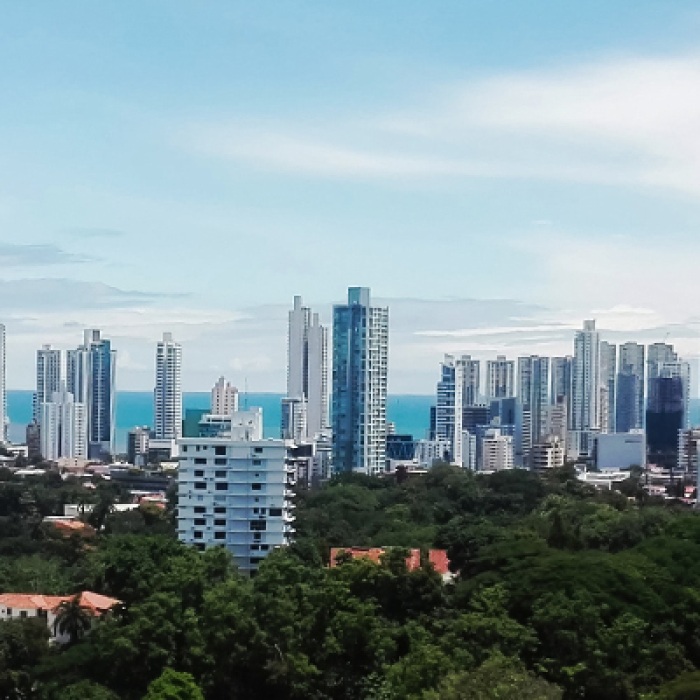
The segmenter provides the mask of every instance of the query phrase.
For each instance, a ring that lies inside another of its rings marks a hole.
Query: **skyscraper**
[[[231,415],[238,411],[239,403],[239,393],[237,388],[233,386],[221,376],[211,390],[211,414],[216,415]]]
[[[486,397],[488,401],[501,398],[507,398],[515,396],[515,384],[514,380],[515,370],[515,365],[514,361],[508,360],[503,356],[499,355],[496,359],[487,361]]]
[[[462,464],[462,448],[464,397],[467,367],[471,360],[466,357],[456,358],[451,355],[446,355],[441,365],[441,377],[437,385],[436,422],[435,429],[436,439],[449,441],[451,445],[449,459],[456,464]]]
[[[52,401],[53,394],[61,391],[62,369],[62,352],[57,349],[52,349],[50,345],[45,345],[36,353],[36,391],[33,398],[33,417],[35,421],[40,422],[43,403]]]
[[[67,389],[74,397],[77,403],[85,404],[87,412],[88,444],[88,458],[106,459],[114,453],[115,425],[115,403],[116,351],[112,349],[110,340],[102,338],[100,330],[89,329],[85,331],[83,344],[74,350],[69,350],[67,354]]]
[[[565,402],[570,408],[571,402],[571,379],[573,360],[573,356],[562,356],[560,357],[553,357],[551,361],[551,379],[550,402],[553,406]]]
[[[61,458],[86,458],[88,454],[87,433],[87,413],[85,404],[75,402],[72,393],[66,392],[65,385],[58,391],[53,393],[50,400],[41,404],[40,425],[41,454],[44,459],[55,461]]]
[[[679,432],[684,426],[685,420],[684,412],[685,404],[683,381],[680,376],[659,376],[649,379],[649,391],[646,415],[646,429],[648,450],[653,461],[665,461],[670,465],[675,464],[675,457],[678,448]]]
[[[372,475],[378,473],[385,468],[387,379],[388,371],[388,309],[370,306],[370,289],[352,286],[348,291],[348,304],[334,306],[333,319],[333,373],[332,410],[334,467],[336,471],[358,470]]]
[[[310,308],[303,306],[301,296],[295,296],[293,309],[289,312],[288,337],[287,399],[304,399],[306,404],[306,429],[308,437],[312,438],[328,427],[328,383],[327,328],[320,324],[318,313],[312,313]]]
[[[601,384],[600,391],[600,428],[602,433],[611,433],[615,432],[615,408],[616,386],[617,364],[617,346],[606,341],[600,341],[600,380]]]
[[[7,411],[6,380],[6,332],[4,324],[0,324],[0,444],[6,442],[7,438],[7,426],[8,422]]]
[[[591,432],[600,431],[601,423],[600,339],[593,320],[586,320],[582,330],[576,333],[574,341],[574,354],[572,370],[572,403],[570,415],[572,444],[581,453],[588,453],[592,447]]]
[[[518,358],[518,397],[522,404],[524,411],[530,414],[529,430],[530,434],[524,437],[524,445],[528,447],[527,454],[523,454],[524,463],[527,464],[529,460],[529,447],[538,443],[546,435],[548,418],[549,375],[550,361],[548,357],[533,355]]]
[[[616,431],[621,432],[628,432],[635,429],[641,429],[644,425],[645,361],[645,349],[643,345],[633,342],[628,342],[620,345],[616,395]]]
[[[158,440],[175,440],[182,436],[182,386],[181,379],[182,357],[182,348],[180,344],[174,341],[171,333],[164,333],[162,340],[157,343],[156,354],[156,379],[154,391],[154,437]]]

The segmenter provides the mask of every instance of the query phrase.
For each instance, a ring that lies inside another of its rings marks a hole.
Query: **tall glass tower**
[[[370,303],[370,289],[352,286],[348,291],[348,304],[336,305],[333,312],[333,366],[332,399],[333,453],[334,471],[357,471],[375,475],[384,470],[385,462],[387,423],[386,416],[388,361],[388,308],[373,307]]]
[[[182,348],[180,344],[174,341],[171,333],[164,333],[162,340],[157,343],[156,356],[156,379],[154,391],[154,433],[156,439],[167,440],[174,440],[182,437],[182,385],[181,380]]]

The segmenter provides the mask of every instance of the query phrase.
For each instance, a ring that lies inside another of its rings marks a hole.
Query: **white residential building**
[[[182,434],[182,382],[181,378],[182,366],[182,348],[180,344],[174,341],[171,333],[164,333],[162,340],[157,343],[156,354],[156,379],[154,391],[154,440],[177,440]]]
[[[233,386],[222,376],[218,380],[211,391],[211,414],[222,416],[231,415],[239,410],[239,393],[237,388]]]
[[[476,472],[477,466],[477,439],[475,435],[467,431],[462,431],[462,467]]]
[[[427,440],[423,439],[416,442],[414,461],[423,468],[431,468],[435,462],[442,462],[449,458],[449,453],[452,446],[452,442],[447,440]]]
[[[462,464],[462,450],[464,395],[467,371],[467,365],[470,359],[466,357],[458,358],[446,354],[441,365],[441,378],[437,385],[437,398],[435,420],[435,435],[436,439],[450,442],[449,459],[452,463]]]
[[[312,313],[310,308],[303,305],[301,296],[295,296],[293,308],[289,313],[288,330],[287,399],[304,399],[307,407],[307,433],[304,437],[313,438],[328,428],[328,347],[327,328],[321,324],[317,313]]]
[[[263,559],[274,549],[288,544],[293,533],[293,505],[291,501],[295,467],[288,464],[288,444],[281,440],[241,440],[235,435],[204,438],[184,438],[179,441],[180,463],[178,474],[178,537],[182,542],[203,549],[214,546],[225,546],[232,554],[239,569],[249,572],[255,570]]]
[[[357,471],[369,474],[380,474],[385,468],[387,421],[386,415],[388,366],[388,308],[371,306],[370,289],[352,286],[348,291],[348,304],[334,306],[333,317],[333,415],[332,419],[333,461],[335,471]]]
[[[62,368],[62,352],[58,349],[54,349],[49,345],[45,345],[36,352],[36,390],[33,399],[33,419],[40,424],[42,403],[51,402],[53,394],[60,391],[63,373]]]
[[[486,396],[488,401],[501,398],[509,398],[515,396],[515,362],[499,355],[495,360],[487,360]]]
[[[563,467],[565,462],[565,454],[564,443],[555,437],[532,446],[531,453],[531,467],[534,472],[544,472],[550,469],[559,468]]]
[[[287,397],[282,399],[281,406],[281,438],[287,440],[292,440],[298,443],[304,442],[307,438],[308,434],[307,422],[308,418],[308,405],[306,401],[303,397],[297,397],[291,398]]]
[[[75,402],[73,395],[67,391],[64,386],[61,391],[52,393],[51,401],[42,403],[40,421],[41,453],[44,460],[57,461],[61,458],[87,458],[88,454],[87,425],[87,409],[84,404]]]
[[[482,452],[481,471],[491,472],[514,468],[514,453],[513,436],[504,434],[499,428],[491,428],[487,430],[481,443]]]
[[[572,434],[567,441],[570,449],[575,445],[585,454],[589,454],[592,448],[592,433],[601,431],[601,406],[600,339],[593,320],[586,320],[582,331],[577,331],[574,342],[574,357],[572,371],[572,404],[570,414],[570,426]]]

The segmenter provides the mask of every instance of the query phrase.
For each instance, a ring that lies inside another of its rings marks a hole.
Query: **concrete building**
[[[491,472],[514,468],[514,459],[513,440],[512,436],[503,434],[502,430],[498,428],[490,428],[486,433],[482,442],[482,452],[481,471]]]
[[[573,356],[560,356],[551,358],[550,404],[555,405],[563,401],[570,407],[571,403],[571,399]]]
[[[678,432],[684,428],[686,421],[685,417],[686,403],[684,384],[681,377],[668,377],[656,376],[649,379],[649,391],[646,414],[646,428],[647,442],[650,455],[659,456],[666,455],[667,459],[674,455],[678,446]]]
[[[239,570],[253,572],[272,549],[289,544],[293,532],[292,495],[295,467],[288,464],[289,447],[283,440],[254,440],[240,439],[241,434],[234,431],[231,435],[206,438],[184,438],[179,441],[180,461],[178,476],[178,537],[182,542],[203,549],[214,546],[225,546],[232,554]]]
[[[74,350],[69,350],[67,354],[67,390],[74,396],[76,403],[85,404],[87,411],[88,441],[88,458],[107,460],[114,452],[115,430],[115,403],[116,351],[111,348],[111,341],[102,337],[100,330],[90,329],[85,331],[83,344]]]
[[[237,388],[233,386],[221,376],[211,390],[211,414],[223,416],[231,415],[239,410],[239,393]]]
[[[572,381],[570,421],[571,438],[567,440],[570,450],[574,445],[584,454],[590,454],[592,447],[592,434],[601,430],[601,386],[600,339],[593,320],[586,320],[582,330],[576,333],[574,341],[574,356],[572,370]]]
[[[285,440],[292,440],[298,443],[306,441],[309,434],[307,420],[308,422],[308,406],[305,398],[301,397],[287,397],[282,399],[281,404],[281,438]]]
[[[458,464],[462,463],[462,432],[464,401],[464,392],[466,380],[466,364],[469,358],[456,358],[451,355],[446,355],[441,365],[441,378],[437,385],[437,398],[435,420],[435,439],[449,441],[451,446],[449,452],[449,461]]]
[[[477,471],[479,462],[478,457],[477,439],[476,435],[464,430],[462,433],[462,467],[473,471]]]
[[[600,341],[600,428],[602,433],[612,433],[616,431],[615,423],[616,409],[615,405],[616,393],[617,358],[617,346],[605,341]]]
[[[46,460],[57,461],[61,458],[86,458],[88,454],[87,433],[87,409],[84,404],[75,402],[73,395],[65,390],[65,385],[61,391],[52,393],[51,401],[42,403],[40,425],[41,456]]]
[[[534,472],[545,472],[551,469],[563,467],[565,462],[565,445],[558,438],[554,437],[540,443],[533,445],[531,451],[531,467]]]
[[[42,403],[51,402],[53,394],[61,390],[62,374],[62,354],[60,350],[54,349],[49,345],[45,345],[36,352],[36,390],[33,397],[33,419],[40,423]]]
[[[645,366],[645,346],[634,342],[627,342],[620,345],[616,394],[616,418],[615,429],[620,432],[627,432],[644,427]]]
[[[646,438],[643,431],[627,433],[605,434],[597,435],[595,439],[595,465],[600,470],[611,470],[616,471],[627,470],[634,466],[642,468],[646,467]]]
[[[127,435],[127,460],[129,463],[142,468],[147,466],[148,460],[151,437],[151,431],[150,427],[144,426],[131,428]]]
[[[524,427],[522,460],[524,465],[528,465],[530,458],[530,446],[539,443],[546,434],[549,403],[549,374],[550,362],[549,358],[532,355],[518,358],[518,374],[517,389],[518,397],[523,407],[523,411],[528,415],[529,419]]]
[[[371,306],[369,288],[353,287],[348,289],[348,304],[334,306],[333,325],[333,390],[332,394],[333,450],[333,462],[335,471],[358,471],[374,475],[384,470],[387,425],[386,412],[388,365],[388,309]]]
[[[507,398],[515,396],[515,362],[511,360],[507,360],[504,356],[499,355],[496,359],[487,361],[486,380],[486,395],[487,401],[502,398]]]
[[[156,355],[156,381],[154,391],[154,439],[159,440],[176,440],[182,436],[182,419],[183,415],[182,398],[182,348],[180,344],[174,341],[171,333],[164,333],[161,341],[157,342]]]
[[[700,428],[693,428],[679,431],[678,441],[678,449],[677,468],[678,472],[683,473],[695,472],[698,467],[698,450],[700,447]]]
[[[328,428],[328,355],[327,328],[320,323],[318,313],[312,313],[310,308],[303,305],[301,296],[295,296],[293,309],[289,312],[288,331],[287,399],[303,399],[307,407],[307,433],[304,437],[312,438]]]
[[[417,464],[426,468],[430,468],[437,462],[442,462],[449,461],[449,456],[452,445],[452,441],[435,439],[437,440],[420,440],[416,442],[414,459]]]

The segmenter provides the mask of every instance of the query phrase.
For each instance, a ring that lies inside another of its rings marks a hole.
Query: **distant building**
[[[33,419],[39,423],[41,419],[41,405],[52,400],[53,394],[61,390],[62,374],[62,354],[60,350],[54,349],[49,345],[44,345],[36,354],[36,390],[33,397]]]
[[[570,406],[571,402],[571,390],[572,378],[573,356],[564,356],[562,357],[553,357],[551,361],[550,403],[554,405],[561,403],[563,399],[565,403]]]
[[[146,425],[141,427],[135,427],[130,430],[127,435],[127,460],[129,463],[139,467],[145,467],[148,463],[149,449],[151,437],[151,429]]]
[[[7,440],[7,428],[8,424],[7,405],[6,374],[6,332],[5,325],[0,323],[0,444],[4,444]]]
[[[383,556],[392,548],[378,547],[367,548],[361,547],[352,547],[348,548],[331,548],[330,555],[330,568],[337,567],[344,556],[354,559],[365,559],[377,564],[381,563]],[[449,568],[449,561],[446,550],[429,549],[425,561],[433,567],[436,572],[442,576],[444,581],[453,577]],[[420,549],[411,548],[405,562],[408,572],[418,570],[421,566],[423,558]]]
[[[195,438],[183,438],[179,442],[181,456],[178,477],[178,537],[182,542],[203,549],[214,546],[225,546],[232,554],[239,570],[253,572],[262,560],[275,548],[288,544],[293,533],[292,494],[290,488],[294,480],[295,467],[287,463],[291,456],[284,441],[240,439],[246,434],[234,430],[230,436]]]
[[[41,426],[40,430],[41,454],[45,460],[56,461],[62,458],[86,458],[88,454],[87,429],[87,409],[84,404],[75,402],[73,395],[65,390],[65,385],[62,390],[53,394],[51,401],[42,403],[41,410]]]
[[[156,348],[156,379],[154,391],[154,439],[159,440],[177,440],[182,434],[182,420],[183,416],[182,395],[182,348],[180,344],[174,341],[171,333],[164,333]]]
[[[462,462],[461,445],[465,386],[467,382],[467,366],[472,360],[465,358],[456,358],[451,355],[446,355],[441,365],[441,377],[437,384],[437,398],[435,420],[435,437],[439,440],[445,440],[451,443],[448,460],[457,463]]]
[[[616,397],[616,430],[620,432],[627,432],[644,427],[645,365],[645,346],[634,342],[628,342],[620,345]]]
[[[284,397],[281,402],[281,439],[293,440],[299,443],[307,440],[309,433],[307,423],[308,415],[306,398],[301,397]]]
[[[507,360],[505,356],[498,355],[496,359],[487,361],[486,392],[487,401],[503,398],[507,398],[515,396],[515,363],[511,360]]]
[[[387,460],[398,460],[407,462],[412,461],[415,455],[416,448],[413,436],[409,434],[389,434],[387,438],[386,456]]]
[[[570,428],[573,434],[567,441],[578,448],[581,454],[590,454],[592,447],[592,434],[601,431],[601,378],[600,339],[593,320],[586,320],[582,330],[576,333],[574,341],[574,356],[572,370],[572,382],[570,420]]]
[[[388,308],[372,307],[369,288],[351,287],[348,291],[348,304],[334,306],[333,325],[333,390],[332,395],[333,415],[333,462],[335,471],[356,471],[372,474],[381,473],[385,466],[386,432],[387,421],[386,414],[388,363]]]
[[[32,420],[32,422],[27,425],[26,432],[27,456],[31,463],[42,458],[41,450],[41,434],[39,422]]]
[[[524,411],[529,417],[526,428],[523,432],[522,461],[524,465],[529,465],[531,446],[541,441],[547,432],[547,423],[549,403],[549,376],[550,362],[549,358],[535,355],[518,357],[518,396]]]
[[[487,431],[482,443],[482,459],[481,470],[489,472],[510,469],[514,467],[513,437],[509,435],[504,435],[499,428],[492,428]]]
[[[211,414],[224,416],[233,414],[239,410],[239,393],[237,388],[228,383],[222,375],[211,390]]]
[[[565,461],[565,452],[564,445],[558,438],[554,437],[543,442],[533,445],[531,449],[531,457],[530,461],[532,470],[536,472],[546,472],[547,470],[564,467]]]
[[[601,434],[595,437],[595,465],[600,470],[612,470],[616,471],[629,469],[634,466],[642,468],[646,467],[646,439],[643,431],[627,433]]]
[[[678,437],[678,447],[677,470],[682,473],[696,472],[698,465],[698,451],[700,448],[700,428],[694,428],[681,430]]]
[[[646,415],[646,423],[647,443],[650,454],[675,454],[678,446],[678,434],[685,424],[685,409],[686,403],[683,380],[679,377],[663,377],[657,376],[649,379],[649,391]]]
[[[617,346],[605,341],[600,341],[600,428],[602,433],[612,433],[616,431],[615,423],[616,409],[615,405],[616,393],[617,358]]]

